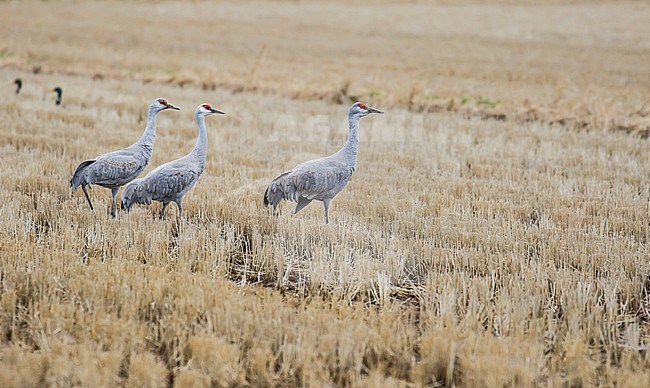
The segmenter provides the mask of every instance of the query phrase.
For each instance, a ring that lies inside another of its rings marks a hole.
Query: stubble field
[[[650,382],[649,143],[650,6],[641,3],[513,4],[492,2],[432,5],[406,2],[336,3],[280,2],[250,3],[0,2],[0,156],[0,386],[588,386],[592,385],[647,386]],[[155,97],[164,97],[183,110],[160,113],[151,168],[188,153],[197,138],[193,110],[204,101],[228,113],[207,118],[209,146],[205,173],[185,199],[182,219],[173,205],[165,220],[157,220],[158,204],[109,217],[110,191],[95,186],[91,195],[97,208],[90,212],[81,193],[71,193],[67,182],[79,162],[134,143],[145,127],[147,106]],[[361,120],[359,163],[351,182],[333,202],[328,226],[319,202],[292,216],[293,205],[284,203],[277,217],[262,206],[262,193],[272,178],[300,162],[337,151],[346,138],[346,110],[355,98],[387,112]],[[63,87],[63,106],[54,106],[53,86]],[[15,96],[12,81],[20,77],[25,85]]]

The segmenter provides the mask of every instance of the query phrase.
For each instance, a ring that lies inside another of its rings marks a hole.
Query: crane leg
[[[325,213],[325,224],[328,224],[328,213],[331,201],[331,199],[324,199],[323,201]]]
[[[159,218],[162,220],[164,217],[165,212],[167,205],[168,207],[168,202],[163,202],[163,204],[160,214]]]
[[[179,199],[174,202],[178,205],[177,206],[179,211],[179,218],[181,217],[182,213],[182,199]]]
[[[113,218],[115,218],[116,214],[116,198],[119,188],[120,187],[116,187],[111,189],[112,198],[111,209],[110,213]]]
[[[82,189],[84,193],[86,199],[91,209],[91,210],[95,210],[94,209],[90,199],[86,189],[86,185],[82,185]]]

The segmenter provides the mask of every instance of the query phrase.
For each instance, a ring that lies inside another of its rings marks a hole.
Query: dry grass
[[[127,5],[103,2],[24,6],[24,2],[9,2],[0,6],[3,18],[0,35],[12,37],[0,43],[0,59],[4,65],[29,70],[64,72],[92,76],[170,82],[179,85],[193,84],[207,89],[254,90],[300,99],[307,98],[338,102],[356,98],[373,101],[385,107],[407,107],[414,111],[460,111],[474,115],[495,115],[519,122],[533,119],[579,127],[615,128],[650,134],[650,109],[647,105],[650,67],[650,8],[647,3],[603,3],[558,5],[553,1],[539,1],[533,5],[494,5],[492,1],[469,5],[436,5],[425,2],[401,4],[349,4],[318,2],[226,3],[197,3],[190,5],[162,1],[153,5],[145,3]]]
[[[157,4],[146,18],[122,3],[40,4],[34,7],[0,2],[2,45],[0,111],[0,154],[6,166],[0,172],[0,386],[277,386],[415,386],[648,385],[650,374],[649,158],[647,141],[613,129],[612,118],[642,125],[650,53],[647,46],[648,8],[644,5],[553,6],[513,7],[511,20],[495,6],[382,5],[358,15],[358,23],[340,28],[345,8],[338,5],[274,3],[252,7],[220,4],[200,13],[201,5]],[[99,153],[125,146],[140,135],[148,102],[162,95],[183,110],[161,113],[152,167],[186,153],[195,142],[194,106],[206,100],[229,114],[208,119],[209,147],[206,171],[185,201],[186,217],[156,220],[157,205],[108,218],[109,192],[98,187],[92,193],[97,209],[89,212],[81,193],[71,194],[66,183],[77,163]],[[276,218],[261,206],[261,194],[272,176],[300,161],[338,149],[345,136],[344,118],[350,95],[364,96],[388,113],[362,120],[359,167],[347,189],[333,202],[330,225],[322,225],[322,208],[315,204],[293,217],[287,204]],[[577,120],[551,123],[553,118],[521,116],[527,108]],[[439,112],[426,96],[432,91],[453,103]],[[54,107],[52,86],[64,86],[64,107]],[[378,41],[364,56],[350,57],[359,43]],[[26,81],[22,94],[13,96],[11,83],[17,76]],[[487,96],[502,103],[486,108],[471,96]],[[524,68],[502,56],[531,59]],[[485,120],[487,113],[507,115],[505,120]],[[569,16],[589,9],[588,19]],[[466,69],[445,74],[445,66]],[[499,28],[507,19],[514,29]],[[597,28],[605,19],[612,29]],[[401,49],[408,59],[395,60]]]

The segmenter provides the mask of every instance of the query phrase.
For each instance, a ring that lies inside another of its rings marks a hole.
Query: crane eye
[[[207,110],[212,110],[211,106],[207,104],[205,104],[201,106],[203,107],[203,108]]]
[[[358,107],[362,109],[367,110],[367,106],[365,104],[361,103],[359,103]]]
[[[169,104],[165,101],[167,100],[162,99],[158,101],[160,102],[159,103],[166,106],[167,105]]]

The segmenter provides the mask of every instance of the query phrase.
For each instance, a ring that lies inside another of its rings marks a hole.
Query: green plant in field
[[[481,96],[480,96],[475,99],[475,103],[478,105],[490,106],[489,107],[493,108],[501,102],[498,100],[492,100],[487,97]]]
[[[441,98],[438,95],[432,94],[430,95],[425,96],[425,99],[428,100],[435,100]]]
[[[369,93],[369,97],[371,98],[375,98],[380,96],[381,94],[381,92],[376,90],[371,90]]]
[[[463,105],[467,103],[469,99],[466,95],[464,95],[460,97],[460,104]]]

